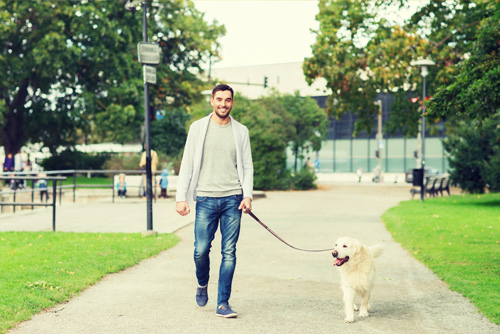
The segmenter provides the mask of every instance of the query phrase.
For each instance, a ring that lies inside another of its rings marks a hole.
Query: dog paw
[[[354,321],[354,317],[346,317],[344,320],[345,323],[353,323]]]
[[[368,311],[364,310],[365,311],[360,311],[359,316],[360,317],[367,317],[369,316]]]
[[[355,303],[354,305],[354,311],[358,311],[359,309],[357,305]]]

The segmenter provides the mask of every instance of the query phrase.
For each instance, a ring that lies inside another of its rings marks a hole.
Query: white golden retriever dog
[[[341,286],[344,294],[343,298],[346,316],[344,322],[349,323],[354,322],[354,311],[358,310],[355,304],[356,299],[360,298],[361,302],[359,312],[359,317],[368,317],[369,304],[375,272],[375,268],[373,259],[379,256],[383,251],[383,246],[379,244],[370,247],[366,247],[357,240],[349,237],[342,237],[337,240],[332,255],[335,258],[334,265],[339,268],[341,276]]]

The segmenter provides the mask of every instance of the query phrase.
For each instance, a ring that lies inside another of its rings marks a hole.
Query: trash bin
[[[413,179],[412,180],[412,185],[422,187],[423,185],[423,168],[417,168],[412,170]]]

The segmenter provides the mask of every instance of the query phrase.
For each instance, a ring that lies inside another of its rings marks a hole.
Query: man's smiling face
[[[231,111],[234,102],[231,91],[227,90],[223,91],[217,91],[211,99],[211,103],[214,109],[215,115],[222,120],[225,120],[229,115]]]

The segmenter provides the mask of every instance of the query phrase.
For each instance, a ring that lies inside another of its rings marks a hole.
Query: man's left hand
[[[244,213],[248,214],[249,210],[250,212],[252,208],[252,201],[249,197],[245,197],[241,202],[238,208],[239,210],[243,210]]]

